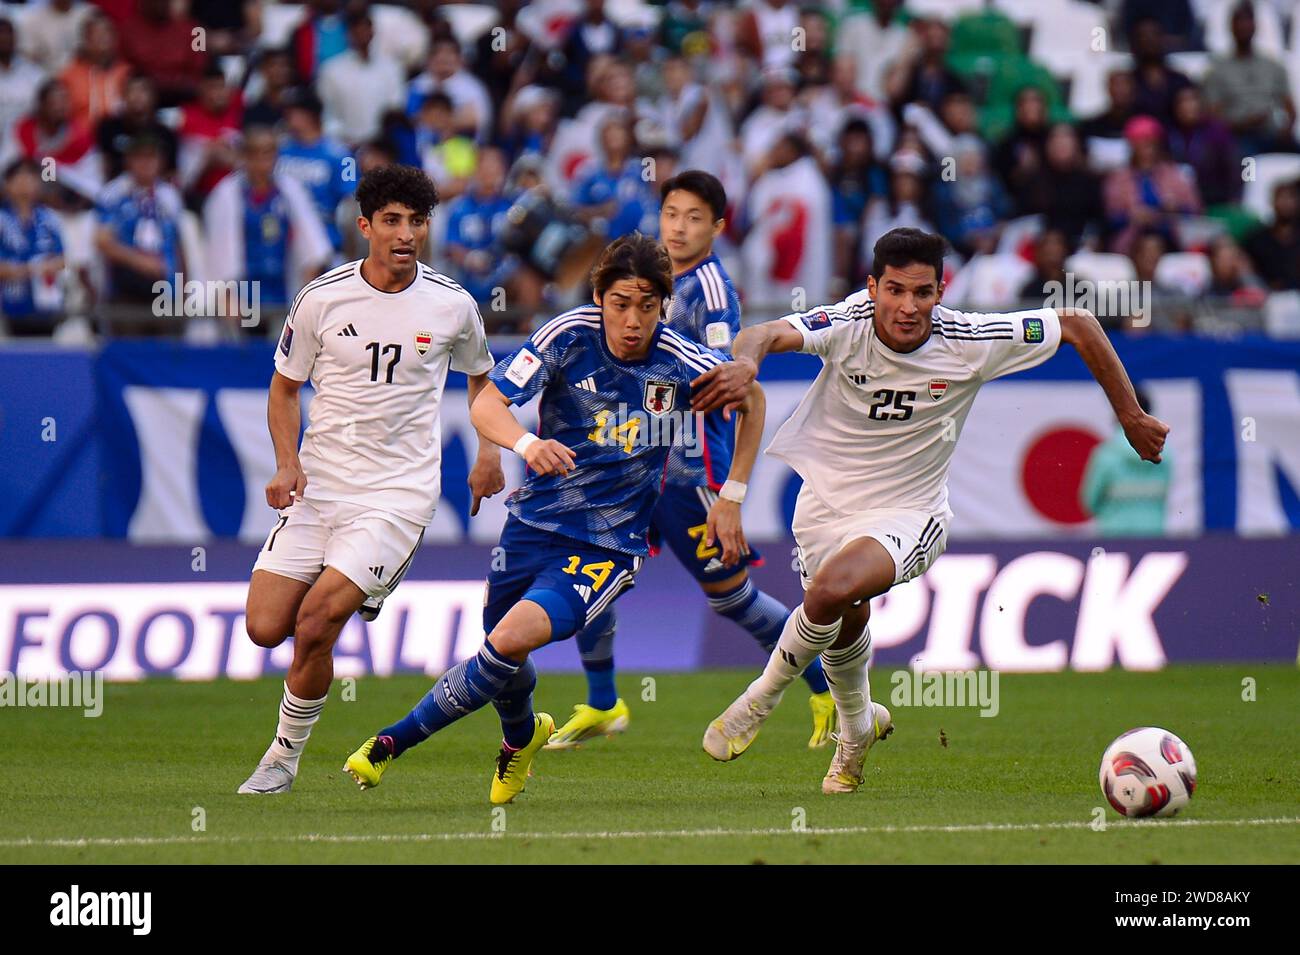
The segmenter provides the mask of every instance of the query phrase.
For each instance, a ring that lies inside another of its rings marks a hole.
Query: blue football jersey
[[[690,421],[690,381],[725,359],[701,347],[661,323],[656,326],[647,358],[633,362],[620,361],[608,351],[598,305],[576,308],[540,326],[522,347],[496,365],[489,378],[517,406],[541,394],[539,436],[560,441],[574,452],[575,468],[566,475],[542,476],[529,472],[525,483],[506,500],[509,510],[526,524],[602,547],[639,556],[647,554],[647,535],[673,444],[681,440],[684,423]]]
[[[721,355],[727,355],[735,336],[740,329],[740,300],[735,288],[716,256],[710,255],[695,266],[675,278],[673,295],[667,311],[666,323],[673,331]],[[734,449],[734,423],[726,421],[719,410],[704,416],[703,428],[698,429],[698,447],[684,444],[673,451],[669,467],[668,480],[675,485],[693,486],[708,485],[716,491],[727,478]]]

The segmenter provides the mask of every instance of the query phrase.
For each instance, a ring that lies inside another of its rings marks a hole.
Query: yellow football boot
[[[535,716],[534,733],[528,744],[518,750],[510,750],[503,745],[498,755],[491,783],[490,800],[493,805],[502,805],[512,802],[524,789],[534,757],[555,731],[555,722],[549,714],[538,712]]]
[[[557,750],[575,748],[584,741],[602,736],[609,737],[626,731],[630,720],[630,711],[624,700],[619,698],[613,707],[607,710],[600,710],[585,704],[575,705],[572,717],[550,737],[544,748],[548,750]]]
[[[809,699],[813,722],[813,731],[808,743],[808,748],[820,748],[826,746],[837,726],[837,711],[829,690],[822,693],[813,694]]]
[[[389,737],[373,737],[369,738],[347,759],[342,771],[351,776],[362,789],[371,788],[378,785],[385,770],[391,763],[393,758]]]

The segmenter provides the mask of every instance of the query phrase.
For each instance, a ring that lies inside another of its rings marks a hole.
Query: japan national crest
[[[928,388],[930,397],[935,401],[940,400],[946,392],[949,384],[947,380],[941,379],[931,379]]]
[[[647,381],[645,385],[644,398],[644,409],[656,417],[660,417],[666,414],[674,408],[676,387],[675,383],[656,381]]]
[[[421,330],[416,332],[415,337],[415,350],[420,356],[424,355],[430,350],[432,339],[431,333],[427,331]]]

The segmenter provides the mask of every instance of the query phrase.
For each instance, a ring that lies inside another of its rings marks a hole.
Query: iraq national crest
[[[645,410],[656,417],[661,417],[671,411],[675,405],[676,383],[657,381],[651,380],[645,383],[644,400],[644,406]]]
[[[421,330],[416,332],[415,337],[415,349],[418,355],[423,356],[430,350],[432,342],[432,334],[428,331]]]
[[[928,388],[929,394],[933,401],[938,401],[943,397],[947,390],[949,385],[949,381],[942,379],[930,379]]]

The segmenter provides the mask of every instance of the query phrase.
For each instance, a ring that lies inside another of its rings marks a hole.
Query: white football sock
[[[841,624],[838,620],[828,626],[809,622],[801,603],[787,619],[780,637],[762,673],[746,691],[752,702],[769,711],[778,704],[785,689],[798,678],[815,657],[834,642],[839,633]]]
[[[327,696],[316,700],[308,700],[300,698],[291,693],[286,683],[284,687],[276,736],[265,755],[264,760],[274,760],[296,774],[298,763],[315,723],[319,717]]]
[[[870,630],[867,626],[850,646],[839,649],[826,649],[821,655],[823,669],[830,692],[837,708],[841,737],[848,742],[872,738],[874,720],[870,694],[867,664],[871,653]]]

